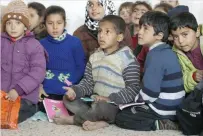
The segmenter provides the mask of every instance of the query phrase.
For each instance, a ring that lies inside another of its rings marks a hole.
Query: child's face
[[[185,52],[191,51],[195,49],[198,45],[198,41],[197,37],[199,36],[198,33],[191,29],[187,27],[180,27],[182,28],[178,28],[176,31],[172,30],[171,32],[173,37],[174,43],[175,46],[179,49]]]
[[[148,11],[150,11],[143,5],[138,5],[134,7],[132,14],[132,23],[135,25],[139,25],[139,21],[143,14],[147,12]]]
[[[88,11],[89,15],[91,19],[99,21],[100,20],[104,17],[105,13],[104,9],[100,2],[97,0],[89,0]]]
[[[31,25],[30,28],[31,31],[35,28],[42,22],[42,17],[41,19],[39,15],[38,15],[36,10],[32,8],[28,8],[30,16],[30,21]]]
[[[65,27],[65,22],[63,18],[60,14],[51,14],[47,16],[46,21],[46,26],[48,34],[52,36],[54,38],[56,38],[60,36],[60,34],[61,36],[63,32]]]
[[[140,29],[138,33],[138,44],[140,45],[144,45],[149,47],[157,42],[157,40],[158,40],[154,34],[155,34],[154,28],[151,26],[144,24],[143,24]]]
[[[123,18],[126,24],[130,24],[131,22],[131,16],[132,12],[130,8],[122,8],[119,14],[119,16]]]
[[[100,46],[100,48],[105,49],[103,50],[107,53],[110,53],[116,50],[119,46],[119,41],[122,41],[122,37],[120,40],[119,37],[119,36],[116,31],[115,28],[114,24],[113,24],[110,22],[107,21],[99,23],[98,34],[98,42]]]
[[[21,22],[17,20],[13,19],[9,19],[6,23],[5,26],[6,24],[6,31],[8,34],[10,36],[16,39],[17,40],[23,37],[25,33],[25,29],[26,29],[25,25]]]
[[[161,0],[162,3],[166,3],[172,6],[173,7],[179,6],[178,5],[178,1],[176,0]]]

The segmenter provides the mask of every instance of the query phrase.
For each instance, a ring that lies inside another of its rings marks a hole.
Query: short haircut
[[[152,9],[151,5],[144,1],[136,1],[132,6],[132,11],[134,11],[135,7],[139,5],[142,5],[145,6],[150,12]]]
[[[44,16],[46,9],[46,8],[43,4],[36,2],[32,2],[28,4],[28,8],[32,8],[36,10],[38,15],[41,17],[45,17]]]
[[[195,31],[196,33],[198,26],[198,25],[197,21],[195,17],[192,13],[186,12],[182,12],[184,13],[181,13],[177,15],[171,17],[170,20],[170,26],[169,24],[170,31],[172,30],[176,31],[179,28],[187,27]]]
[[[167,13],[172,9],[174,8],[169,4],[165,3],[161,3],[156,5],[155,5],[154,9],[157,8],[161,8],[162,9]]]
[[[45,13],[44,22],[46,22],[47,17],[51,14],[60,14],[62,17],[65,23],[66,21],[66,15],[65,11],[62,7],[58,6],[51,6],[47,8]]]
[[[139,22],[140,26],[144,25],[148,25],[153,27],[155,32],[155,35],[159,34],[160,32],[163,33],[163,37],[162,41],[165,42],[168,40],[169,32],[169,18],[166,14],[159,11],[149,11],[145,13],[141,18]]]
[[[119,15],[121,11],[123,8],[130,8],[131,12],[132,10],[132,8],[133,2],[125,2],[121,4],[118,11]]]
[[[115,15],[108,15],[104,17],[100,22],[100,23],[108,21],[106,22],[108,22],[112,23],[114,26],[117,33],[118,34],[124,34],[125,33],[126,25],[125,21],[120,17]]]

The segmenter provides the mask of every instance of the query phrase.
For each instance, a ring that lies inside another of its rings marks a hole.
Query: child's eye
[[[189,34],[183,34],[183,37],[185,37]]]
[[[33,18],[35,16],[33,14],[29,14],[31,15],[29,16]]]
[[[101,30],[99,28],[98,33],[101,33]]]
[[[137,12],[137,10],[134,10],[134,12]]]
[[[102,6],[102,5],[99,1],[98,3],[98,7]]]
[[[89,2],[88,7],[92,8],[94,6],[92,5],[94,4],[90,3]]]
[[[19,21],[16,22],[18,25],[22,23]]]
[[[10,22],[6,22],[6,25],[10,25],[11,23]]]
[[[177,39],[179,37],[177,36],[173,36],[174,39]]]
[[[106,34],[110,33],[109,29],[108,31],[107,29]]]
[[[144,30],[148,30],[148,29],[145,25]]]

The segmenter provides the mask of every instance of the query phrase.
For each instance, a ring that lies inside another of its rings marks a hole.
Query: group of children
[[[156,5],[154,10],[147,2],[139,1],[134,3],[128,2],[123,3],[119,9],[119,16],[115,15],[116,11],[112,0],[87,0],[85,15],[85,23],[76,30],[72,36],[67,34],[66,25],[66,14],[64,9],[59,6],[51,6],[46,9],[41,3],[34,2],[27,5],[21,0],[14,0],[7,5],[4,11],[1,24],[2,28],[1,37],[1,90],[7,93],[7,99],[15,101],[19,95],[21,98],[21,106],[19,114],[19,123],[32,116],[38,111],[44,111],[44,107],[42,103],[44,97],[56,100],[63,100],[65,106],[71,114],[70,116],[55,116],[54,121],[57,124],[81,125],[85,130],[93,130],[105,127],[114,123],[121,128],[145,131],[163,129],[179,129],[176,120],[176,111],[179,105],[185,97],[185,94],[191,92],[194,88],[203,78],[203,54],[202,49],[203,42],[200,38],[202,31],[194,16],[189,10],[187,6],[178,6],[178,1],[172,1],[162,0],[160,4]],[[145,105],[129,107],[120,111],[118,105],[131,103],[132,102],[141,102]],[[81,100],[80,97],[91,97],[95,101],[92,103],[88,103]]]

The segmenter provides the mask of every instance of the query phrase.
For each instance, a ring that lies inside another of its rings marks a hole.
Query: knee
[[[78,113],[83,109],[82,106],[78,100],[71,101],[67,100],[65,96],[63,98],[63,102],[65,106],[68,110],[69,111],[73,113],[74,114]]]

